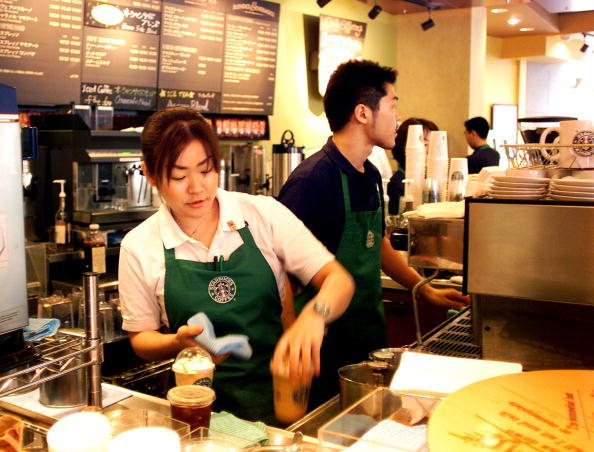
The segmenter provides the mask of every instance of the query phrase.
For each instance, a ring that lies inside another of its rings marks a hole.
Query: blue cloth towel
[[[33,341],[40,340],[47,337],[55,335],[60,327],[60,323],[59,319],[51,318],[46,319],[40,318],[30,318],[28,326],[24,328],[24,340],[29,341]]]
[[[249,343],[248,336],[239,334],[231,334],[218,338],[216,337],[213,324],[205,313],[200,312],[191,317],[188,321],[188,325],[193,326],[198,325],[204,327],[203,332],[195,337],[196,341],[214,355],[221,355],[226,353],[230,353],[235,357],[246,360],[250,359],[252,355],[252,349]]]

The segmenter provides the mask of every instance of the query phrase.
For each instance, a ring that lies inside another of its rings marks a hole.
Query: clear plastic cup
[[[191,430],[201,427],[209,427],[210,419],[212,408],[212,404],[215,399],[215,394],[214,390],[206,386],[194,385],[187,385],[185,386],[177,386],[169,390],[167,394],[167,398],[171,405],[171,416],[175,419],[189,424]]]
[[[307,410],[311,384],[312,374],[310,373],[309,378],[305,382],[300,378],[290,379],[288,364],[286,363],[278,373],[273,373],[274,408],[277,420],[283,424],[291,424],[300,419],[304,416]]]
[[[188,347],[181,351],[177,356],[172,368],[174,373],[177,386],[192,385],[199,385],[212,387],[215,365],[207,351],[199,347]]]

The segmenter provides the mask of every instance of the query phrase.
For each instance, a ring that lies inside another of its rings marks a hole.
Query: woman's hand
[[[323,339],[325,327],[325,322],[323,317],[312,310],[311,301],[304,309],[295,322],[283,335],[277,344],[273,358],[271,362],[271,370],[273,374],[283,374],[288,361],[290,379],[295,379],[299,378],[304,382],[309,381],[314,374],[318,376],[320,372],[320,350]]]
[[[437,306],[439,306],[458,309],[468,305],[470,301],[469,295],[464,295],[460,292],[454,289],[435,289],[429,285],[425,285],[420,290],[420,294],[423,299]]]
[[[179,344],[180,348],[180,351],[188,347],[199,347],[203,349],[210,354],[212,359],[215,364],[218,364],[226,360],[230,355],[229,353],[221,355],[213,355],[196,342],[195,337],[203,332],[203,327],[199,325],[190,326],[188,325],[184,325],[179,328],[176,334],[176,340]]]

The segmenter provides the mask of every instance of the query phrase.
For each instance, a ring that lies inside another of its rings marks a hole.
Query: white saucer
[[[591,203],[594,203],[594,198],[575,197],[573,196],[566,196],[551,194],[550,197],[556,200],[575,201],[579,201]]]
[[[493,176],[493,179],[499,182],[506,182],[529,183],[542,183],[544,184],[549,182],[550,178],[531,178],[527,177],[507,176]]]
[[[520,189],[516,190],[512,189],[507,189],[491,188],[488,193],[508,194],[512,195],[513,194],[524,194],[531,195],[542,194],[546,193],[546,189]]]
[[[493,186],[503,187],[516,188],[523,188],[544,187],[548,184],[542,182],[530,183],[505,182],[499,182],[497,181],[492,183]]]
[[[533,200],[537,200],[542,198],[546,195],[542,194],[529,195],[525,194],[516,194],[512,195],[510,194],[506,195],[500,194],[491,194],[490,192],[490,196],[497,199],[516,199]]]
[[[565,178],[563,179],[556,179],[555,178],[554,183],[560,186],[575,186],[590,187],[594,187],[594,180],[588,179],[583,179]]]
[[[555,182],[551,182],[550,186],[551,190],[566,190],[576,192],[594,193],[594,186],[583,186],[563,184],[558,184]]]
[[[578,192],[559,190],[551,190],[551,195],[565,196],[576,197],[587,199],[594,199],[594,192],[590,193]]]

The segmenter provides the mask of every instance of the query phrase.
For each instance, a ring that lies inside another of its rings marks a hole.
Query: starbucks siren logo
[[[373,232],[369,230],[367,234],[366,245],[367,248],[371,248],[374,246],[375,242],[374,234]]]
[[[218,303],[223,304],[227,303],[235,298],[236,292],[236,286],[234,281],[230,277],[224,276],[219,276],[212,279],[209,284],[208,288],[208,292],[211,299]]]

